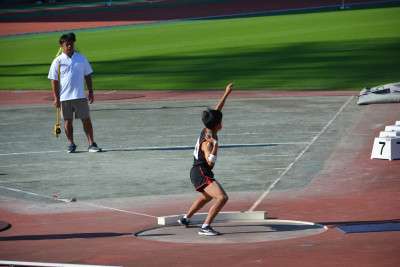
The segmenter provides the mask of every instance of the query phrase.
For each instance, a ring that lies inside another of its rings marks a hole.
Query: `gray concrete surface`
[[[132,198],[143,199],[148,196],[173,195],[177,194],[197,196],[189,179],[189,172],[192,162],[192,151],[202,127],[201,112],[208,107],[215,107],[218,100],[189,100],[101,103],[90,105],[96,141],[104,153],[86,153],[88,144],[80,121],[74,121],[75,142],[78,146],[77,153],[67,154],[67,141],[64,133],[57,139],[53,132],[56,116],[55,107],[42,105],[28,106],[0,106],[0,186],[12,188],[47,196],[55,195],[66,198],[76,197],[78,201],[94,202]],[[214,170],[215,176],[228,193],[254,192],[255,199],[285,172],[285,174],[273,190],[300,190],[307,185],[329,157],[335,146],[361,116],[363,109],[355,104],[356,99],[349,96],[319,96],[315,97],[298,97],[243,99],[228,99],[224,108],[223,128],[219,135],[220,147],[217,164]],[[0,195],[44,204],[54,204],[54,200],[24,193],[7,190],[0,188]]]
[[[211,244],[232,243],[245,243],[264,242],[297,238],[318,234],[325,232],[327,228],[321,225],[311,223],[295,221],[271,220],[263,221],[242,221],[220,222],[213,223],[213,228],[222,234],[218,236],[199,236],[198,231],[202,224],[191,225],[187,228],[180,226],[163,226],[140,230],[134,234],[138,238],[156,241],[178,243],[207,243]]]

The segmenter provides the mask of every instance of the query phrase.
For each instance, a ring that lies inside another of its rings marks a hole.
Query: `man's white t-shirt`
[[[75,51],[71,58],[63,53],[57,57],[55,59],[52,63],[48,76],[49,79],[54,80],[58,80],[58,62],[60,62],[60,101],[64,101],[76,99],[86,98],[84,80],[85,82],[84,76],[91,74],[93,71],[88,61],[85,56]]]

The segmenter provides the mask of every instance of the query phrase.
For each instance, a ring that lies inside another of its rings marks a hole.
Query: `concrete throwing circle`
[[[244,243],[263,242],[274,241],[297,238],[318,234],[325,232],[328,228],[322,225],[307,222],[280,220],[262,220],[260,221],[239,221],[217,222],[212,224],[213,228],[223,234],[219,236],[202,236],[197,233],[201,225],[199,224],[192,225],[187,228],[177,225],[165,226],[161,226],[139,230],[133,234],[138,238],[162,242],[183,243]]]

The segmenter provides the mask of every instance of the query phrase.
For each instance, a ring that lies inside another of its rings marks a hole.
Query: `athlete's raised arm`
[[[226,86],[226,90],[223,96],[219,102],[215,109],[221,111],[224,105],[227,98],[231,92],[233,88],[233,87],[235,84],[235,82],[234,82],[232,83],[231,83]]]

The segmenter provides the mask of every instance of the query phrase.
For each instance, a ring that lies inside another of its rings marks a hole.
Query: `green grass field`
[[[366,86],[372,86],[399,81],[400,65],[400,7],[384,8],[272,16],[257,16],[253,17],[194,21],[82,31],[77,31],[77,45],[90,62],[94,71],[92,75],[95,89],[120,90],[162,89],[173,90],[222,90],[227,82],[236,81],[240,90],[359,90]],[[1,90],[21,90],[50,89],[50,83],[47,76],[50,65],[59,47],[58,40],[61,33],[16,37],[0,38],[0,47],[2,54],[0,60]]]

